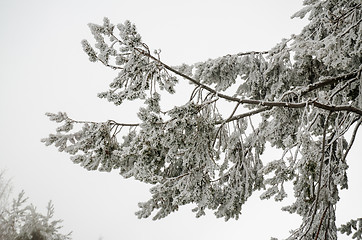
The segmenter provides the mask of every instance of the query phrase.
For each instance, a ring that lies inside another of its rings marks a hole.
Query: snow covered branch
[[[207,208],[213,210],[216,216],[227,219],[239,217],[243,205],[256,190],[264,190],[260,198],[281,201],[288,196],[284,186],[287,181],[292,183],[296,201],[282,210],[300,215],[303,220],[301,226],[287,239],[337,239],[337,229],[335,223],[336,205],[339,200],[339,189],[347,188],[347,155],[352,147],[362,118],[362,81],[361,4],[357,1],[305,1],[306,6],[293,17],[304,17],[308,12],[310,23],[301,33],[281,42],[269,51],[246,52],[229,55],[189,65],[185,64],[173,68],[162,61],[159,50],[152,53],[130,21],[115,26],[105,17],[103,25],[89,24],[96,43],[93,48],[87,40],[82,41],[83,48],[92,62],[98,61],[119,73],[109,85],[109,90],[98,95],[117,105],[124,104],[125,100],[141,99],[145,101],[137,114],[140,123],[127,123],[111,120],[105,122],[79,121],[68,118],[65,113],[48,114],[51,120],[64,124],[57,128],[55,133],[42,140],[47,145],[55,145],[59,151],[69,152],[72,161],[89,170],[111,171],[118,170],[122,176],[152,184],[150,200],[139,204],[138,218],[148,217],[155,211],[154,219],[160,219],[177,210],[183,205],[194,203],[197,217],[204,215]],[[162,94],[174,94],[177,90],[177,82],[184,78],[196,87],[186,96],[183,104],[166,111],[161,110]],[[268,145],[283,150],[281,159],[265,161],[265,150]],[[348,143],[345,136],[353,125],[354,129]],[[73,124],[83,124],[82,129],[78,131],[73,130]],[[342,229],[347,232],[349,224]],[[129,131],[120,131],[126,126]]]

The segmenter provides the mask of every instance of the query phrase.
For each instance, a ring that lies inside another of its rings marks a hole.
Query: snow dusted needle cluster
[[[86,40],[82,41],[83,48],[91,61],[100,63],[118,73],[107,91],[99,94],[99,98],[104,98],[116,105],[127,104],[126,100],[143,99],[145,104],[138,110],[138,123],[124,123],[114,120],[103,122],[79,121],[69,118],[65,113],[47,114],[50,119],[61,124],[54,133],[42,140],[47,145],[52,145],[71,155],[71,160],[88,170],[117,171],[125,178],[131,178],[154,185],[150,190],[152,198],[139,204],[138,218],[145,218],[151,216],[155,219],[163,218],[187,204],[194,204],[197,217],[204,215],[206,209],[212,210],[217,217],[237,219],[241,213],[243,205],[254,192],[262,189],[261,199],[273,198],[278,202],[287,197],[284,185],[290,181],[293,186],[295,202],[281,209],[301,216],[303,222],[298,229],[292,230],[288,239],[337,239],[337,232],[352,234],[354,238],[361,239],[361,219],[352,220],[338,228],[336,224],[336,206],[340,198],[339,191],[348,188],[347,169],[349,160],[348,155],[362,121],[362,40],[362,3],[358,0],[305,0],[303,9],[292,16],[303,18],[307,16],[310,22],[299,34],[283,40],[269,51],[236,53],[194,64],[185,64],[173,67],[162,61],[159,51],[151,51],[143,41],[134,24],[128,21],[115,27],[106,17],[102,25],[88,24],[95,40],[94,46]],[[162,109],[162,95],[175,93],[178,81],[187,81],[195,87],[185,98],[185,103],[170,110]],[[277,159],[269,159],[264,154],[267,144],[282,150],[283,154]],[[219,110],[226,105],[232,106],[230,112],[226,114]],[[81,125],[78,131],[73,130],[73,125]],[[346,132],[351,132],[352,137],[346,138]]]

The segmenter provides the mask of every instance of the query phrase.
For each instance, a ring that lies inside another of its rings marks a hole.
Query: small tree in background
[[[4,212],[6,207],[8,204],[9,197],[12,190],[11,183],[11,181],[5,178],[5,170],[1,170],[0,173],[0,214]]]
[[[24,198],[24,192],[21,192],[16,200],[14,199],[11,207],[3,211],[0,216],[0,240],[66,240],[71,239],[70,234],[62,234],[57,231],[63,227],[59,225],[63,220],[52,220],[54,213],[54,209],[53,204],[49,202],[46,215],[41,215],[33,205],[24,205],[28,198]]]
[[[59,150],[69,153],[72,161],[89,170],[109,171],[116,169],[126,178],[133,177],[140,181],[153,184],[150,200],[139,204],[140,210],[136,213],[139,218],[147,218],[156,210],[153,219],[163,218],[183,205],[194,203],[197,217],[204,215],[206,209],[212,209],[217,217],[238,218],[242,207],[254,191],[263,190],[262,199],[274,198],[278,202],[287,197],[284,186],[287,181],[293,184],[295,202],[282,210],[300,215],[303,221],[299,228],[294,230],[288,239],[337,239],[336,205],[339,200],[339,190],[348,187],[346,171],[348,167],[347,157],[362,121],[362,55],[362,9],[360,0],[305,0],[303,9],[292,16],[303,18],[308,15],[309,23],[299,34],[283,40],[269,51],[237,53],[189,65],[169,66],[161,60],[160,51],[151,52],[150,48],[144,43],[134,24],[128,21],[115,26],[105,17],[103,25],[88,24],[96,41],[95,48],[86,40],[81,43],[91,62],[98,62],[118,72],[108,91],[100,93],[99,97],[118,105],[123,104],[125,100],[144,99],[144,106],[138,110],[139,123],[124,123],[113,120],[98,122],[73,120],[64,113],[48,114],[50,120],[62,123],[55,133],[42,140],[47,145],[55,145]],[[162,108],[161,94],[173,94],[178,81],[187,81],[194,86],[193,91],[185,95],[185,103],[169,110]],[[340,228],[342,233],[353,234],[354,238],[361,239],[361,218],[350,222]],[[279,159],[261,159],[267,144],[284,151]],[[225,114],[221,109],[230,104],[233,110]],[[83,125],[80,131],[72,130],[75,124]],[[345,135],[349,130],[353,136],[346,140]]]
[[[50,201],[47,207],[47,214],[45,215],[40,214],[32,204],[24,206],[27,200],[24,196],[24,191],[19,194],[17,199],[14,199],[11,206],[9,206],[8,201],[11,189],[11,185],[10,181],[6,179],[4,175],[5,171],[2,171],[0,175],[0,203],[2,203],[0,210],[0,240],[66,240],[70,239],[70,233],[66,235],[59,233],[58,230],[62,228],[59,224],[63,221],[59,220],[52,220],[54,213],[54,208],[52,203]]]

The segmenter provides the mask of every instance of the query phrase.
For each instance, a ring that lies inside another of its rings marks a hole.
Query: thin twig
[[[344,83],[344,85],[342,86],[337,90],[330,95],[329,100],[330,101],[331,101],[333,97],[345,88],[350,85],[350,84],[358,79],[356,76],[355,78],[353,78]]]
[[[344,32],[339,36],[342,37],[346,34],[352,29],[358,25],[362,22],[362,17],[361,19],[356,22],[356,23],[351,26]]]
[[[225,120],[220,123],[221,125],[218,129],[215,135],[215,136],[212,146],[214,146],[216,142],[216,141],[218,135],[221,130],[221,129],[225,123],[229,122],[230,119],[234,117],[233,116],[235,113],[240,104],[241,103],[237,103],[237,104],[233,110],[230,116]]]
[[[309,85],[302,90],[300,94],[302,96],[312,91],[331,84],[341,81],[345,81],[349,80],[358,76],[358,75],[362,70],[362,68],[347,74],[340,75],[335,77],[331,77],[325,78],[319,81]]]
[[[324,211],[319,224],[317,232],[315,238],[315,240],[317,240],[319,235],[322,224],[326,214],[330,206],[329,207],[329,203]],[[327,232],[327,229],[326,230]]]
[[[347,156],[354,142],[357,132],[357,131],[360,126],[362,122],[362,118],[360,118],[356,125],[352,134],[352,136],[349,144],[344,155],[343,154],[342,162],[345,162]]]
[[[216,121],[215,124],[221,124],[226,121],[226,122],[230,122],[233,121],[247,117],[258,114],[259,113],[264,112],[273,108],[268,106],[266,107],[264,107],[257,109],[241,114],[237,115],[227,119],[227,120],[220,121]]]

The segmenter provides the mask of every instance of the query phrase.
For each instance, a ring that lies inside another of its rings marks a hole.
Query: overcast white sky
[[[55,125],[49,122],[43,113],[63,111],[75,119],[101,121],[112,119],[128,122],[136,119],[134,104],[118,107],[96,97],[97,93],[106,89],[116,73],[98,64],[90,63],[81,48],[80,41],[85,38],[92,39],[86,23],[101,23],[104,16],[109,17],[113,23],[123,22],[128,19],[135,23],[145,42],[153,49],[162,49],[162,59],[171,65],[195,62],[231,53],[254,50],[268,50],[283,38],[299,32],[305,22],[298,20],[291,20],[290,16],[301,7],[301,0],[245,0],[201,1],[189,0],[177,1],[155,0],[151,1],[129,0],[78,1],[72,0],[0,0],[0,169],[6,169],[14,184],[14,194],[24,189],[31,202],[42,211],[50,199],[55,203],[56,218],[64,219],[64,231],[73,231],[73,240],[96,240],[101,237],[105,240],[130,239],[211,239],[268,239],[272,237],[286,237],[289,230],[298,226],[298,218],[278,210],[287,203],[277,204],[272,201],[259,201],[256,195],[244,207],[244,212],[240,220],[225,222],[221,219],[216,219],[212,213],[198,220],[190,211],[191,207],[185,207],[162,221],[138,220],[133,213],[137,210],[137,202],[149,199],[148,186],[131,180],[124,180],[116,173],[89,172],[71,162],[66,154],[57,152],[53,147],[45,147],[39,140],[55,130]],[[342,194],[339,215],[341,223],[350,217],[362,217],[361,190],[362,181],[358,171],[361,167],[361,158],[358,152],[362,142],[360,133],[354,147],[350,154],[350,192]]]

